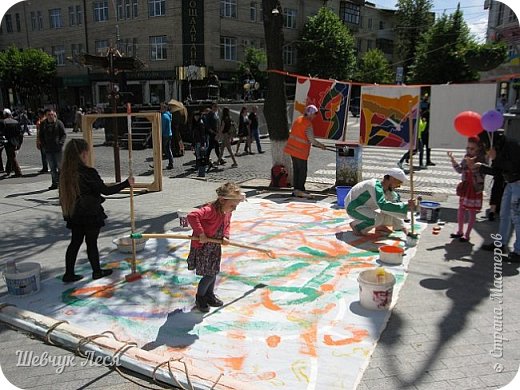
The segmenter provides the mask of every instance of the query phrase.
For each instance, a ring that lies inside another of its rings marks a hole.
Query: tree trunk
[[[282,152],[289,135],[289,128],[287,118],[287,100],[285,88],[285,76],[277,73],[268,72],[268,78],[267,82],[268,90],[267,97],[264,104],[264,114],[272,147],[272,151],[273,165],[281,164],[286,166],[290,171],[290,159]],[[263,13],[264,19],[264,31],[266,43],[267,64],[268,70],[283,70],[283,46],[284,42],[283,31],[283,10],[279,0],[262,0]]]

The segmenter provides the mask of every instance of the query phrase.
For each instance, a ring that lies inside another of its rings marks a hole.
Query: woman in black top
[[[87,255],[93,271],[92,276],[94,280],[110,275],[113,271],[101,269],[97,241],[101,227],[105,225],[104,221],[107,217],[102,206],[105,200],[101,195],[112,195],[134,184],[134,179],[131,177],[121,183],[110,186],[106,186],[95,169],[87,165],[89,150],[89,144],[84,139],[72,139],[65,147],[62,166],[60,172],[59,188],[60,202],[64,218],[67,223],[67,228],[71,229],[72,237],[66,252],[66,270],[62,279],[65,283],[79,281],[83,276],[74,273],[74,268],[81,243],[85,240],[87,247]]]
[[[225,107],[222,112],[221,126],[219,135],[222,142],[221,144],[220,155],[223,156],[224,150],[225,147],[229,153],[229,154],[233,161],[232,167],[238,167],[237,162],[233,153],[231,145],[234,137],[232,129],[236,126],[235,125],[230,116],[230,112],[229,108]]]

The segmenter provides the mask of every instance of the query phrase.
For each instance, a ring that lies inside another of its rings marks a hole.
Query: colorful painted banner
[[[346,125],[350,90],[350,84],[335,81],[310,78],[298,78],[295,97],[293,117],[293,123],[298,116],[302,115],[306,106],[312,104],[316,106],[320,111],[313,121],[314,136],[317,138],[322,138],[338,140],[343,139],[344,130]]]
[[[258,199],[253,198],[241,204],[233,214],[231,234],[232,240],[268,248],[276,254],[275,260],[260,252],[228,246],[223,248],[221,272],[217,277],[216,294],[226,303],[220,308],[213,308],[206,315],[193,308],[199,277],[187,269],[186,259],[189,251],[189,241],[149,239],[143,252],[138,253],[137,269],[143,279],[130,283],[125,282],[123,277],[130,272],[130,255],[113,252],[103,259],[104,266],[115,270],[113,276],[93,281],[89,277],[75,284],[64,285],[59,277],[41,282],[41,292],[27,297],[5,297],[18,307],[49,316],[91,330],[93,335],[111,329],[121,341],[135,341],[141,349],[153,351],[165,359],[182,357],[188,365],[212,372],[220,372],[244,383],[245,390],[249,382],[262,389],[353,389],[361,375],[390,314],[389,310],[379,311],[368,310],[360,306],[357,278],[360,272],[379,266],[378,247],[383,244],[404,246],[405,234],[398,232],[389,237],[377,235],[358,237],[352,233],[345,211],[324,203]],[[396,280],[393,292],[393,305],[406,276],[405,270],[416,249],[408,248],[402,265],[385,266],[386,271],[392,273]],[[76,267],[77,273],[87,275],[91,272],[89,265],[84,263]],[[198,378],[190,378],[196,386]]]
[[[415,143],[418,114],[418,106],[420,94],[420,88],[416,87],[372,86],[363,86],[361,89],[360,136],[360,144],[372,146],[382,146],[408,149],[410,141],[409,126],[412,125],[413,133],[412,139]]]

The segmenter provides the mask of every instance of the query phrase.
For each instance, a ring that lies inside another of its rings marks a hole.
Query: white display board
[[[454,119],[459,112],[468,111],[472,111],[482,114],[489,110],[495,109],[495,104],[497,93],[496,91],[497,85],[493,83],[488,84],[471,84],[449,85],[434,85],[431,87],[430,102],[430,119],[429,142],[430,148],[461,149],[465,149],[467,138],[461,135],[454,129]]]

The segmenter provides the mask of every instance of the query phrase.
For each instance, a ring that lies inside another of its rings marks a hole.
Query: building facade
[[[57,59],[57,93],[48,99],[58,99],[58,105],[107,105],[113,81],[133,104],[154,105],[171,98],[180,100],[204,98],[197,87],[206,83],[209,73],[216,74],[227,96],[233,98],[240,95],[242,84],[236,77],[239,62],[244,60],[245,48],[250,47],[265,48],[262,1],[226,0],[40,0],[19,2],[7,11],[2,20],[0,31],[0,51],[13,44],[19,48],[40,48]],[[394,11],[377,9],[373,3],[356,0],[346,1],[335,0],[327,2],[327,6],[334,10],[351,30],[358,41],[358,56],[371,48],[380,47],[391,62],[393,58],[393,41]],[[320,0],[283,0],[282,4],[284,23],[284,54],[285,70],[292,72],[297,69],[297,53],[295,44],[308,17],[316,14],[324,2]],[[117,55],[139,58],[146,66],[141,70],[118,72],[112,79],[105,68],[84,65],[82,53],[106,57],[109,48],[117,49]],[[4,99],[11,99],[7,92],[3,91]],[[207,94],[207,87],[202,93]]]
[[[504,96],[507,101],[507,106],[510,106],[520,99],[520,30],[518,18],[514,11],[502,2],[491,0],[486,0],[484,4],[484,9],[488,9],[487,42],[503,42],[507,45],[508,51],[508,58],[506,62],[491,71],[481,73],[481,80],[490,81],[495,81],[500,85],[497,89],[497,100]]]

